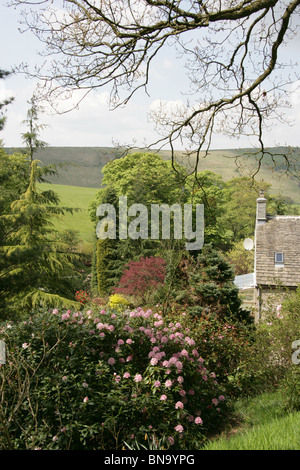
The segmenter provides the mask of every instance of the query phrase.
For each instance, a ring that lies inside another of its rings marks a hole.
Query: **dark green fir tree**
[[[40,307],[78,308],[79,304],[73,301],[74,297],[72,290],[72,277],[75,271],[76,254],[68,252],[68,246],[62,242],[58,234],[53,228],[53,217],[64,213],[73,209],[59,207],[59,199],[53,191],[40,191],[37,187],[37,180],[39,173],[38,160],[32,160],[29,183],[26,192],[12,203],[9,212],[0,216],[1,227],[5,227],[4,242],[0,249],[0,294],[1,298],[0,313],[0,318],[10,318],[23,314],[27,314]]]

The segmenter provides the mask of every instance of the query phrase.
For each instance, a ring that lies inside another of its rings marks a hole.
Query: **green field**
[[[45,190],[50,188],[54,190],[60,199],[60,206],[65,207],[79,208],[81,210],[72,214],[68,213],[62,215],[57,219],[53,219],[54,228],[58,230],[64,230],[69,229],[78,231],[81,239],[84,243],[91,243],[93,240],[94,232],[94,228],[88,213],[89,202],[93,199],[98,190],[97,188],[81,187],[43,183],[39,185],[41,189]]]

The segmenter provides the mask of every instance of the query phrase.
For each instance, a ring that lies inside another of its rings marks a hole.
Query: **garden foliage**
[[[146,302],[149,291],[151,292],[164,283],[166,268],[166,262],[161,258],[152,256],[154,257],[146,258],[141,257],[140,261],[130,261],[125,267],[122,276],[118,285],[114,290],[115,293],[120,293],[126,295],[133,296],[141,300],[142,304]]]
[[[197,449],[222,418],[226,405],[223,390],[213,370],[207,369],[207,365],[202,356],[202,342],[196,344],[185,322],[185,315],[170,322],[154,311],[138,309],[131,311],[100,310],[94,313],[90,310],[82,312],[60,311],[56,309],[42,312],[16,324],[9,322],[2,326],[0,336],[7,346],[7,364],[1,366],[0,423],[0,449],[121,449],[135,442],[147,442],[144,438],[159,440],[164,448],[181,449]]]

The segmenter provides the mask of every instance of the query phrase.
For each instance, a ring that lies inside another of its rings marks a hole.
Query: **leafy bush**
[[[89,296],[87,292],[83,290],[78,290],[80,291],[76,291],[75,296],[76,300],[80,302],[83,306],[84,305],[90,300]]]
[[[238,322],[234,322],[232,318],[228,320],[222,319],[217,315],[213,313],[202,315],[201,320],[189,319],[188,321],[192,328],[194,337],[197,343],[201,345],[201,353],[208,368],[214,370],[218,378],[219,383],[225,388],[227,396],[235,397],[241,394],[246,384],[248,374],[245,359],[250,354],[250,350],[252,339],[252,329]],[[253,378],[250,374],[249,379]]]
[[[205,245],[200,253],[194,256],[188,255],[177,259],[172,263],[169,264],[164,288],[161,293],[162,303],[176,304],[195,317],[199,317],[204,313],[211,311],[215,313],[221,318],[232,318],[232,320],[239,320],[251,323],[252,319],[248,311],[242,308],[238,289],[234,284],[234,270],[222,253],[216,250],[211,245]]]
[[[129,307],[130,306],[130,302],[124,297],[118,294],[114,294],[109,297],[108,305],[111,309],[115,309],[116,310],[121,311]]]
[[[284,409],[289,412],[293,412],[300,411],[300,364],[295,364],[290,367],[284,379],[280,382],[279,389],[281,393],[283,402]]]
[[[161,258],[153,256],[148,258],[141,257],[139,261],[131,261],[125,266],[124,271],[117,288],[113,289],[115,293],[121,293],[137,297],[143,302],[146,302],[147,294],[160,285],[163,284],[165,276],[165,270],[166,262]]]
[[[293,354],[292,344],[300,338],[300,288],[294,293],[281,294],[275,290],[274,295],[269,298],[268,308],[264,313],[264,319],[256,326],[248,356],[245,359],[245,365],[248,371],[249,377],[252,377],[252,383],[248,385],[254,389],[263,391],[272,389],[280,384],[280,388],[284,391],[286,406],[288,408],[293,408],[295,401],[294,395],[296,382],[299,377],[297,370],[300,366],[293,364],[292,358]]]
[[[211,430],[219,423],[226,409],[222,388],[218,383],[213,371],[208,370],[201,354],[202,344],[195,344],[183,322],[169,322],[158,313],[138,309],[121,313],[113,310],[73,312],[55,310],[40,312],[23,322],[3,324],[0,337],[7,345],[7,364],[0,369],[0,449],[120,449],[133,443],[145,443],[145,433],[149,442],[164,442],[174,449],[197,449]]]

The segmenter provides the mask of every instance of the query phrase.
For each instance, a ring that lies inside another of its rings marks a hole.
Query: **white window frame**
[[[275,267],[284,267],[284,253],[282,252],[277,251],[274,253],[274,257]],[[279,262],[278,257],[280,256],[281,258],[279,259],[281,259]]]

